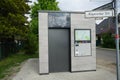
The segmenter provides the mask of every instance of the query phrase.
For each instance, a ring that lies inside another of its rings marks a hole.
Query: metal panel
[[[70,44],[69,40],[70,42],[69,34],[69,30],[67,29],[49,29],[49,35],[48,33],[49,37],[49,68],[50,72],[62,72],[69,71],[70,69]]]

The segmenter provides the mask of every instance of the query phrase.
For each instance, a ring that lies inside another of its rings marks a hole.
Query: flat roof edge
[[[85,12],[77,11],[59,11],[47,10],[38,10],[38,13],[78,13],[85,14]]]

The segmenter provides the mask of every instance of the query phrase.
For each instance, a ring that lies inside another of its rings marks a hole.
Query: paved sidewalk
[[[16,76],[14,76],[12,80],[116,80],[116,74],[109,71],[110,70],[105,70],[107,69],[100,67],[102,66],[97,65],[97,71],[85,72],[81,72],[73,73],[67,72],[55,73],[51,73],[48,75],[39,75],[38,70],[38,59],[29,59],[23,66],[20,71],[20,72],[17,73]]]

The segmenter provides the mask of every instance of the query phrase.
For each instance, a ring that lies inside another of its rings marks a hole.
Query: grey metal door
[[[49,29],[49,35],[48,33],[49,37],[49,71],[52,72],[62,72],[69,71],[70,69],[70,44],[69,40],[70,42],[69,34],[69,30],[67,29]]]

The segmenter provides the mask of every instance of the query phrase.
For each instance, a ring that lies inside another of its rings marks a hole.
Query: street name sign
[[[114,15],[114,10],[103,10],[105,11],[102,10],[100,11],[86,11],[85,13],[85,17],[88,18],[93,18],[106,17],[113,17]]]

